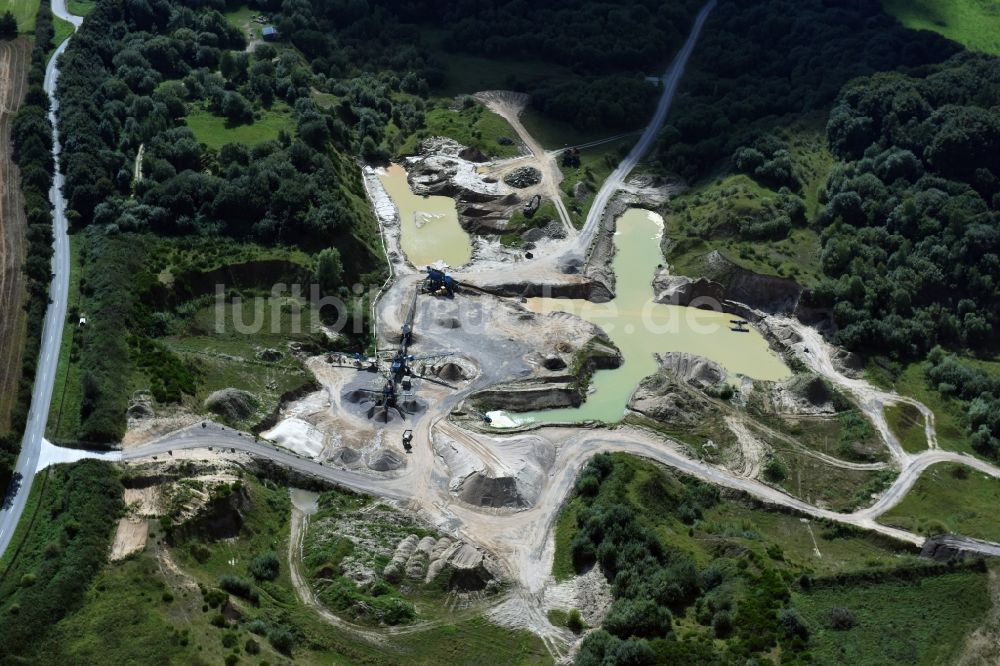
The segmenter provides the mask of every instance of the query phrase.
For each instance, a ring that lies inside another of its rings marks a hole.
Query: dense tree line
[[[531,105],[549,117],[568,122],[581,129],[600,130],[630,129],[644,125],[652,115],[659,95],[659,90],[640,77],[630,77],[619,75],[584,79],[579,76],[543,84],[531,90]]]
[[[16,400],[12,408],[9,435],[0,438],[0,489],[6,489],[15,464],[30,407],[51,279],[52,233],[52,213],[48,196],[52,181],[52,128],[48,119],[49,99],[43,87],[46,62],[53,45],[54,35],[50,3],[43,0],[36,16],[35,38],[28,75],[28,92],[12,126],[13,157],[19,167],[28,225],[26,234],[27,246],[24,267],[27,297],[25,304],[27,311],[22,362]]]
[[[345,167],[334,147],[353,152],[366,134],[363,116],[357,139],[335,112],[320,109],[309,96],[313,74],[292,51],[279,55],[267,44],[247,55],[242,35],[215,10],[198,10],[163,0],[152,5],[100,3],[67,49],[60,78],[61,126],[67,139],[64,149],[65,192],[73,221],[79,226],[95,224],[127,231],[151,231],[164,235],[221,234],[268,243],[349,243],[362,215],[360,199],[345,196],[345,191],[360,191],[357,174]],[[235,125],[251,122],[257,112],[282,101],[292,107],[296,131],[280,134],[279,139],[250,146],[229,143],[217,151],[200,144],[182,120],[191,111],[201,107]],[[140,144],[145,146],[141,182],[133,182],[133,163]],[[360,252],[356,264],[370,268],[375,256]]]
[[[445,49],[499,59],[528,59],[564,64],[586,74],[625,71],[659,72],[683,41],[701,1],[683,0],[676,2],[603,0],[580,3],[569,0],[477,2],[470,0],[450,0],[442,3],[429,0],[338,0],[320,3],[269,0],[258,4],[262,9],[279,13],[279,27],[307,56],[321,58],[332,76],[342,76],[366,61],[397,71],[411,69],[434,84],[441,68],[422,46],[420,29],[443,29]]]
[[[56,466],[51,472],[32,527],[14,559],[0,578],[0,612],[6,620],[0,624],[0,662],[7,664],[38,663],[33,656],[42,633],[53,630],[60,619],[72,613],[83,604],[85,595],[94,577],[105,563],[111,545],[117,518],[123,510],[122,485],[113,464],[98,461],[86,460],[72,465]]]
[[[918,77],[891,72],[857,80],[846,86],[830,116],[828,138],[831,150],[846,163],[832,170],[826,188],[826,205],[817,221],[823,228],[822,267],[831,279],[816,292],[817,301],[832,306],[840,328],[839,341],[852,349],[919,359],[935,345],[993,350],[1000,317],[1000,212],[1000,61],[990,56],[962,54]]]
[[[82,396],[78,438],[87,442],[108,444],[120,441],[125,432],[125,416],[128,398],[127,387],[132,368],[128,335],[139,333],[142,285],[149,285],[153,278],[147,268],[146,248],[142,237],[130,234],[101,234],[95,229],[85,240],[81,254],[82,272],[80,290],[90,305],[87,325],[84,329],[79,361]]]
[[[529,84],[512,77],[505,86],[532,94],[532,105],[546,115],[590,129],[618,129],[639,126],[649,117],[657,92],[636,73],[659,73],[682,42],[700,2],[693,0],[667,3],[610,1],[578,3],[561,0],[530,4],[519,0],[490,4],[453,0],[443,4],[418,0],[406,3],[367,0],[312,4],[304,1],[260,4],[266,10],[276,12],[274,18],[281,32],[310,59],[317,74],[339,86],[343,81],[392,72],[399,91],[423,97],[445,81],[441,55],[428,46],[424,32],[443,29],[445,49],[498,59],[543,61],[573,67],[573,72],[560,78]],[[398,97],[374,90],[387,108],[405,105]]]
[[[581,505],[576,512],[577,529],[570,546],[574,565],[580,572],[593,565],[599,566],[611,584],[614,601],[600,629],[586,636],[575,661],[580,666],[668,663],[696,663],[743,664],[780,644],[790,664],[804,651],[809,630],[789,605],[790,591],[782,577],[764,562],[755,560],[752,566],[742,566],[728,557],[717,557],[710,566],[701,569],[687,551],[664,542],[642,513],[650,511],[662,520],[677,521],[682,526],[694,524],[720,500],[716,487],[660,470],[648,474],[649,478],[630,489],[637,476],[636,468],[623,456],[599,454],[590,461],[575,483],[574,491]],[[692,607],[698,622],[724,641],[721,645],[673,632],[673,613],[684,614]],[[753,593],[742,593],[747,586]]]
[[[692,180],[703,177],[740,147],[750,145],[763,125],[781,116],[826,109],[834,102],[842,86],[856,76],[943,61],[958,48],[934,33],[909,31],[884,12],[878,2],[833,2],[826,0],[722,0],[712,13],[692,57],[681,91],[662,134],[658,156],[664,167]]]

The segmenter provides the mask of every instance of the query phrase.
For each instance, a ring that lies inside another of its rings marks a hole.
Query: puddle
[[[315,513],[318,509],[318,505],[319,493],[298,488],[290,487],[289,489],[291,501],[295,507],[307,515]]]
[[[393,164],[379,176],[381,183],[396,205],[400,215],[401,225],[401,247],[411,264],[419,268],[441,261],[451,267],[461,266],[470,260],[472,249],[470,237],[459,225],[455,201],[447,196],[420,196],[413,193],[408,183],[405,169],[399,165]]]
[[[565,422],[596,420],[612,423],[621,420],[632,393],[641,380],[658,369],[653,354],[674,351],[691,353],[713,360],[732,376],[741,375],[760,380],[779,380],[791,375],[788,369],[757,330],[751,327],[748,332],[732,332],[730,320],[739,318],[731,314],[653,303],[651,281],[657,266],[664,261],[659,247],[664,223],[660,215],[642,209],[630,209],[618,219],[615,243],[617,251],[613,261],[617,297],[609,303],[597,304],[581,299],[532,298],[526,306],[537,312],[563,311],[572,313],[602,327],[623,354],[625,361],[619,369],[597,371],[591,380],[590,393],[581,407],[521,413],[498,413],[497,426],[502,427],[537,422]]]

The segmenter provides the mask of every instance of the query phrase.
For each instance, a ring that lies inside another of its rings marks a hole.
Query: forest
[[[372,223],[356,169],[347,156],[363,151],[376,152],[371,134],[379,136],[392,114],[375,115],[382,98],[366,94],[366,83],[345,82],[345,101],[337,110],[321,109],[309,95],[314,73],[294,52],[263,45],[247,55],[243,35],[218,12],[162,1],[127,4],[99,3],[66,51],[59,84],[61,130],[67,138],[62,153],[68,216],[80,239],[82,264],[81,293],[90,305],[90,325],[83,330],[79,354],[81,399],[77,440],[101,444],[117,441],[123,436],[130,381],[140,360],[157,400],[176,403],[184,392],[192,393],[194,377],[176,357],[155,343],[165,309],[178,305],[175,299],[166,299],[146,256],[154,237],[188,247],[185,238],[216,238],[268,246],[296,247],[318,257],[323,251],[338,260],[338,270],[324,272],[323,288],[332,295],[346,288],[346,278],[363,283],[379,280],[381,270]],[[230,142],[214,149],[199,141],[186,121],[194,112],[222,118],[228,127],[251,126],[280,105],[290,110],[291,124],[275,138],[248,145]],[[167,249],[157,245],[159,259]]]
[[[664,168],[694,182],[704,177],[741,147],[750,145],[758,135],[766,134],[780,116],[830,108],[844,85],[853,78],[882,71],[914,67],[943,61],[959,48],[936,34],[911,32],[883,12],[878,2],[833,3],[821,0],[722,0],[709,18],[682,83],[680,93],[661,136],[658,159]]]
[[[852,349],[880,352],[904,358],[921,358],[936,344],[979,351],[996,348],[994,330],[1000,322],[1000,211],[1000,69],[992,56],[963,54],[927,71],[922,77],[891,72],[857,80],[844,88],[831,114],[826,134],[831,150],[846,163],[832,170],[825,189],[826,205],[816,222],[823,228],[823,270],[831,279],[817,291],[816,301],[831,305],[840,328],[839,342]]]
[[[1000,68],[995,56],[969,53],[935,33],[906,30],[875,3],[848,3],[727,0],[712,14],[660,140],[658,160],[665,169],[698,184],[723,169],[745,174],[775,193],[776,201],[796,201],[797,216],[785,207],[733,230],[740,239],[786,240],[796,226],[819,234],[818,281],[806,296],[806,304],[833,312],[839,344],[869,356],[883,355],[900,363],[923,359],[935,345],[988,356],[996,351],[995,332],[1000,320],[1000,231],[1000,96]],[[794,156],[774,129],[809,111],[829,116],[824,140],[836,161],[819,190],[817,214],[806,216],[796,195],[806,196]],[[996,456],[997,425],[970,416],[970,434],[983,454]]]
[[[463,53],[500,60],[558,64],[567,68],[563,76],[532,84],[513,77],[505,82],[505,87],[531,94],[531,105],[550,118],[569,121],[587,129],[623,129],[641,126],[650,113],[658,91],[643,80],[641,74],[660,74],[686,36],[694,15],[702,4],[699,0],[663,3],[610,1],[577,3],[567,1],[532,3],[516,0],[487,4],[457,0],[441,3],[418,0],[402,3],[379,0],[349,0],[312,5],[306,2],[260,3],[261,8],[278,13],[277,26],[311,61],[316,74],[332,79],[392,70],[399,77],[403,91],[425,95],[444,84],[444,60],[451,53]],[[443,51],[431,47],[428,31],[444,30]]]

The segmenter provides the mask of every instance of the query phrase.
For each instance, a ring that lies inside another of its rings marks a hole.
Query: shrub
[[[239,661],[239,657],[235,654],[230,654],[226,656],[225,661],[226,666],[235,666]]]
[[[211,608],[218,608],[228,600],[228,595],[224,591],[214,588],[204,593],[204,598],[207,605]]]
[[[269,641],[276,650],[285,654],[290,654],[295,640],[293,635],[289,628],[282,626],[276,626],[269,631],[267,635]]]
[[[236,646],[238,641],[237,633],[232,632],[228,632],[224,634],[221,640],[223,646],[227,648],[231,648]]]
[[[279,571],[279,559],[273,551],[256,556],[251,563],[249,569],[250,574],[257,580],[274,580],[278,577]]]
[[[256,602],[258,597],[249,580],[238,576],[227,574],[219,578],[219,587],[224,590],[237,596]]]
[[[855,615],[849,608],[843,607],[833,607],[828,614],[828,624],[831,629],[842,631],[853,628],[857,623]]]
[[[576,489],[579,494],[588,497],[593,497],[597,495],[600,486],[600,482],[594,474],[584,473],[578,479],[576,483]]]
[[[248,639],[245,644],[244,647],[245,652],[249,655],[257,655],[260,651],[260,647],[258,642],[253,639]]]
[[[763,472],[765,479],[773,483],[779,483],[788,478],[789,472],[788,467],[782,459],[775,455],[770,455],[764,465]]]
[[[567,628],[577,634],[581,633],[584,629],[584,625],[579,609],[573,609],[569,611],[566,623]]]
[[[621,638],[627,638],[631,636],[644,637],[657,637],[666,635],[670,631],[672,618],[670,611],[649,599],[618,599],[613,604],[603,626],[610,633]]]
[[[268,626],[263,620],[255,619],[246,624],[247,631],[257,635],[263,636],[267,634]]]
[[[731,633],[733,626],[733,622],[731,614],[728,611],[722,610],[714,614],[712,621],[712,626],[714,634],[718,638],[725,638]]]
[[[785,635],[790,638],[798,637],[804,640],[808,639],[810,632],[808,626],[802,618],[794,608],[786,608],[779,612],[778,619],[779,623]]]
[[[166,603],[170,603],[174,601],[174,595],[169,591],[165,591],[162,595],[162,601]]]
[[[193,558],[200,563],[203,564],[208,561],[211,555],[211,550],[203,544],[197,543],[193,543],[190,547],[190,551]]]
[[[210,623],[214,626],[220,628],[227,627],[228,623],[224,615],[217,613],[211,618]]]

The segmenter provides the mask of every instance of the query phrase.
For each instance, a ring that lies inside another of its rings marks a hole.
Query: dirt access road
[[[3,305],[3,315],[0,319],[0,433],[6,432],[9,425],[9,414],[16,398],[16,387],[20,375],[25,319],[23,304],[26,295],[22,270],[26,247],[26,219],[23,195],[20,188],[20,174],[14,162],[11,132],[14,118],[22,103],[27,89],[27,73],[30,63],[31,43],[26,37],[10,41],[0,41],[0,301]]]
[[[507,91],[484,91],[476,94],[476,98],[486,105],[488,109],[505,119],[511,126],[528,149],[533,157],[533,165],[542,173],[542,185],[546,197],[552,201],[555,206],[560,219],[568,235],[573,236],[577,233],[564,203],[559,186],[563,178],[562,173],[558,166],[556,154],[547,153],[544,149],[526,129],[520,121],[520,115],[526,106],[529,98],[526,94]]]

